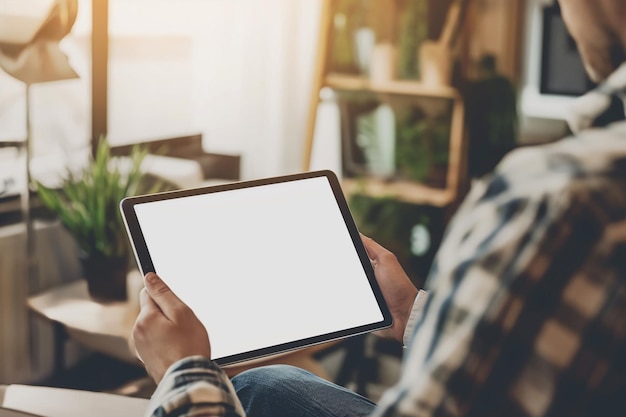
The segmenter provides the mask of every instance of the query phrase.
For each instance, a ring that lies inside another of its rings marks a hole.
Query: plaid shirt
[[[508,155],[491,177],[475,185],[449,226],[427,283],[428,297],[418,296],[405,338],[407,345],[400,382],[383,396],[375,417],[424,416],[526,416],[626,416],[626,121],[601,129],[589,129],[590,121],[607,107],[610,95],[626,96],[626,64],[598,89],[580,99],[575,108],[576,117],[569,122],[578,135],[553,144],[519,149]],[[192,410],[203,410],[216,415],[242,415],[241,409],[225,375],[207,359],[191,358],[172,366],[152,399],[157,415],[193,415]]]
[[[170,367],[152,397],[146,416],[163,417],[184,416],[188,417],[199,416],[218,416],[229,417],[244,416],[244,412],[229,379],[223,371],[210,359],[199,356],[193,356],[179,361]]]

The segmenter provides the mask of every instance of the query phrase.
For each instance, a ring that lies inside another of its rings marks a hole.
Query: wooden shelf
[[[379,93],[410,95],[429,97],[453,99],[457,99],[459,95],[458,91],[452,87],[440,86],[432,86],[423,84],[418,81],[404,80],[393,80],[382,82],[376,82],[364,77],[334,73],[330,73],[325,78],[324,84],[329,87],[336,89],[358,91],[369,91]]]
[[[446,207],[454,201],[454,195],[448,190],[429,187],[422,184],[409,181],[388,181],[381,179],[372,178],[362,179],[346,179],[344,178],[341,183],[344,194],[349,195],[362,192],[366,195],[379,198],[384,197],[394,198],[405,203],[421,205],[425,204],[440,207]]]
[[[310,167],[321,89],[326,88],[351,92],[373,93],[381,103],[391,102],[396,98],[406,99],[406,106],[426,107],[430,105],[427,99],[440,99],[450,102],[450,128],[448,165],[446,175],[447,180],[445,188],[435,188],[411,181],[392,181],[371,177],[344,180],[342,186],[346,194],[361,192],[373,197],[387,197],[411,204],[445,207],[455,203],[465,177],[467,144],[465,140],[464,107],[461,92],[450,86],[423,83],[419,80],[395,79],[385,80],[331,70],[330,59],[334,22],[337,0],[321,0],[320,34],[313,80],[311,87],[310,102],[304,148],[303,171],[308,171]],[[370,26],[378,32],[387,34],[376,41],[383,43],[394,43],[399,10],[394,1],[377,1],[375,11],[371,11],[373,19]],[[445,27],[439,40],[440,45],[448,45],[460,14],[458,7],[448,10]],[[382,60],[391,60],[391,55],[386,59],[383,55]],[[387,62],[391,69],[393,62]],[[425,98],[424,102],[416,98]]]

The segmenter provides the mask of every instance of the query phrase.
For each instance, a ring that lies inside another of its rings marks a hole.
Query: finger
[[[159,308],[145,291],[142,291],[143,297],[143,302],[139,313],[134,324],[129,341],[129,346],[132,353],[133,350],[142,363],[143,361],[137,349],[136,339],[145,340],[146,332],[148,332],[150,327],[154,325],[155,318],[160,317],[166,320],[162,312]]]
[[[139,294],[139,299],[140,307],[143,307],[147,303],[150,298],[146,288],[144,288],[146,287],[142,288]]]
[[[153,326],[155,326],[155,321],[163,320],[167,320],[160,308],[156,304],[148,294],[146,293],[143,304],[137,316],[132,332],[134,334],[138,332],[143,333]]]
[[[182,302],[158,276],[154,272],[149,272],[145,277],[145,284],[146,290],[151,299],[167,318],[171,320],[174,316],[174,312],[179,308]]]
[[[361,239],[369,258],[372,259],[372,256],[371,256],[369,247],[373,241],[373,239],[367,236],[360,232],[359,232]]]
[[[154,301],[147,292],[142,292],[143,297],[141,308],[137,317],[136,322],[146,322],[148,317],[156,317],[155,314],[158,314],[158,316],[164,316],[164,314],[158,305]]]
[[[384,254],[388,253],[389,251],[381,245],[372,239],[362,234],[361,233],[361,238],[369,258],[373,261],[378,261],[380,257]]]

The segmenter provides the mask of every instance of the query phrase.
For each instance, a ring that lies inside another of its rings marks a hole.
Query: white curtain
[[[205,151],[242,155],[242,178],[247,179],[299,171],[302,167],[303,143],[319,26],[320,0],[109,0],[110,61],[109,66],[109,138],[113,145],[202,133]],[[62,44],[81,79],[34,86],[32,93],[35,153],[44,165],[33,169],[45,176],[48,169],[60,169],[84,150],[89,141],[90,111],[90,60],[91,0],[80,0],[78,18],[72,32]],[[19,82],[0,73],[0,139],[13,139],[24,134],[24,101],[18,97],[24,92]]]
[[[242,154],[242,177],[253,178],[295,171],[301,169],[302,145],[314,63],[320,4],[317,0],[298,1],[288,0],[179,0],[139,1],[111,0],[111,27],[110,132],[112,140],[130,141],[161,138],[199,132],[203,133],[205,150],[212,152]]]

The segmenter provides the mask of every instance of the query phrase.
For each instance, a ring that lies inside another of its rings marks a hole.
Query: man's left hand
[[[132,334],[137,352],[151,377],[158,383],[163,377],[168,368],[177,361],[186,357],[199,355],[211,358],[211,349],[208,335],[206,330],[189,307],[182,302],[155,273],[148,273],[145,277],[145,287],[140,294],[141,310],[137,318]]]

